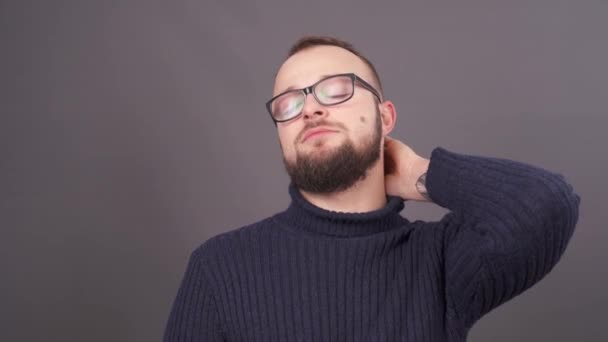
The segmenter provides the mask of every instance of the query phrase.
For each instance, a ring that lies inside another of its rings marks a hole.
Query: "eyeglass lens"
[[[326,79],[318,83],[313,87],[313,91],[320,104],[325,105],[337,104],[346,100],[353,94],[353,80],[348,76],[334,76]],[[303,90],[298,90],[283,94],[274,100],[271,105],[271,111],[276,120],[286,120],[299,114],[303,108],[306,96]]]

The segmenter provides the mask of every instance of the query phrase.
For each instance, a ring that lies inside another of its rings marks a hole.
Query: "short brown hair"
[[[326,36],[318,36],[308,35],[310,36],[305,36],[296,41],[291,47],[288,53],[287,58],[288,58],[297,53],[308,48],[321,45],[336,46],[347,50],[357,56],[371,69],[373,77],[379,88],[378,90],[383,98],[383,90],[380,78],[373,64],[357,50],[354,47],[351,43],[334,37]]]

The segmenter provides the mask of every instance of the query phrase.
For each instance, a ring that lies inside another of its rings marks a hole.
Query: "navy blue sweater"
[[[364,213],[347,213],[324,210],[308,202],[293,185],[289,184],[290,204],[285,210],[258,222],[214,236],[203,243],[192,253],[167,322],[163,341],[349,341],[465,341],[469,329],[482,315],[530,287],[550,271],[563,254],[577,221],[580,198],[562,176],[535,166],[506,159],[459,154],[437,146],[432,152],[426,182],[428,193],[433,202],[450,210],[441,220],[433,222],[417,220],[412,222],[400,215],[405,203],[400,197],[388,196],[384,208]]]

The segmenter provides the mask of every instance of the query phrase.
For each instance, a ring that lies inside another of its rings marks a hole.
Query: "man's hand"
[[[423,158],[418,155],[407,145],[396,139],[387,136],[385,137],[384,154],[385,180],[385,189],[387,194],[400,197],[406,200],[431,201],[426,191],[425,180],[426,173],[431,160]],[[415,184],[418,183],[418,188]]]

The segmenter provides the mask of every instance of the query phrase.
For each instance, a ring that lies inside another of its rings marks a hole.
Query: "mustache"
[[[298,140],[296,141],[301,141],[305,133],[310,129],[316,128],[317,127],[322,126],[330,128],[334,128],[338,129],[345,130],[345,128],[342,124],[338,123],[334,123],[332,124],[328,122],[324,121],[320,121],[312,123],[306,125],[298,135],[296,139]]]

